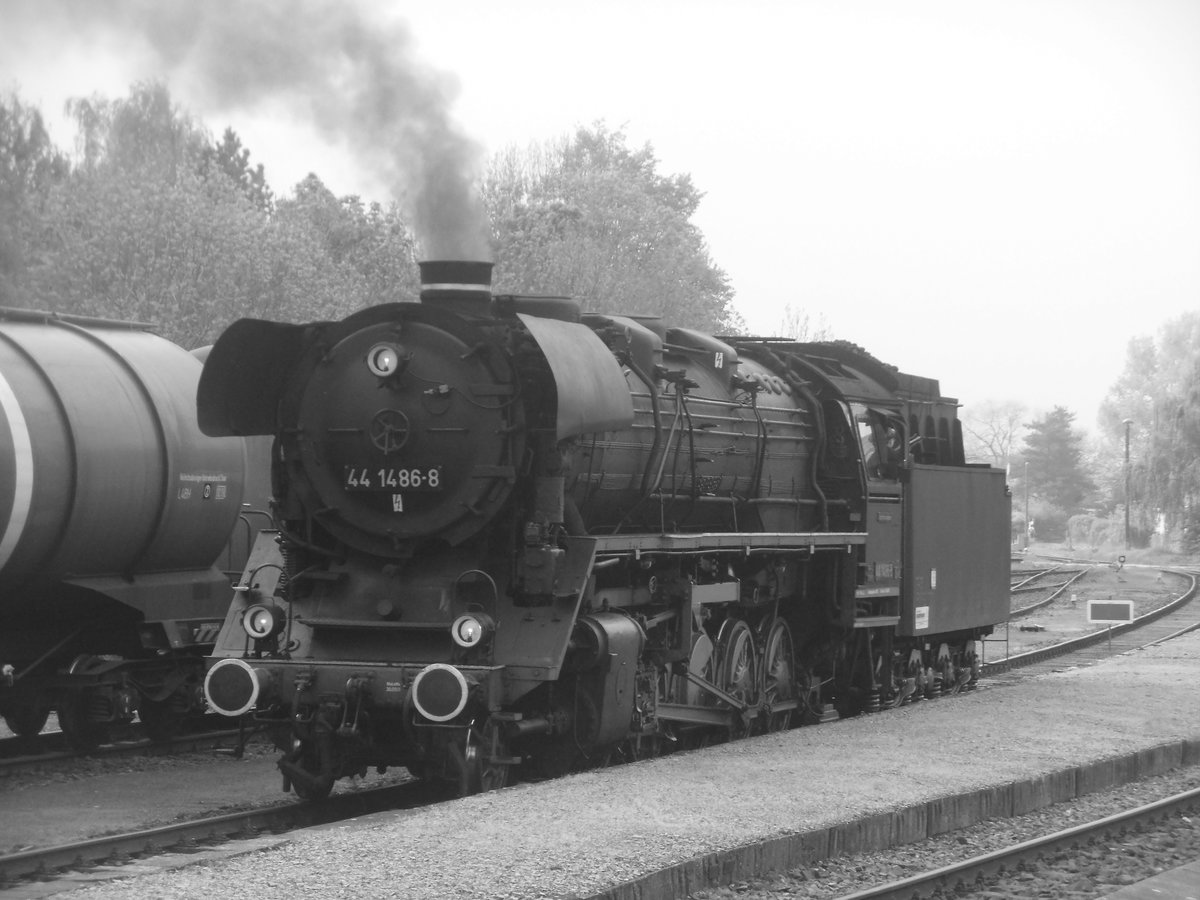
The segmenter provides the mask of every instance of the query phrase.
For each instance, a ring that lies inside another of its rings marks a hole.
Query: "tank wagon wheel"
[[[719,663],[717,673],[717,685],[727,693],[753,707],[758,699],[758,686],[760,681],[757,655],[752,632],[745,620],[734,620],[723,625],[718,638]],[[746,732],[750,723],[743,721],[733,727],[733,736],[740,736]]]
[[[796,672],[794,646],[790,629],[784,619],[776,618],[772,623],[764,646],[762,670],[764,675],[763,696],[768,708],[766,727],[768,732],[781,731],[789,728],[794,717],[795,709],[787,709],[776,712],[769,712],[769,705],[775,702],[799,699],[795,676]]]
[[[20,737],[33,737],[39,734],[46,724],[50,711],[49,707],[33,704],[22,704],[4,713],[3,717],[6,724],[13,733]]]
[[[106,723],[92,721],[90,717],[90,699],[86,690],[69,692],[57,708],[59,724],[69,745],[80,753],[87,753],[95,750],[110,738]],[[103,667],[105,663],[103,659],[85,654],[76,658],[68,668],[68,673],[75,675],[86,675]]]
[[[155,742],[167,742],[183,733],[187,719],[186,708],[181,707],[182,698],[169,697],[161,701],[141,700],[138,711],[139,718],[149,738]]]
[[[59,723],[66,740],[71,747],[82,753],[87,753],[95,750],[108,739],[108,729],[101,723],[89,721],[87,696],[81,693],[67,696],[57,709]]]

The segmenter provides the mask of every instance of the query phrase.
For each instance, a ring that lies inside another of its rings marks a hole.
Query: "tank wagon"
[[[140,717],[153,736],[169,736],[190,713],[203,713],[203,658],[212,647],[230,602],[231,578],[218,564],[241,570],[261,521],[242,508],[251,449],[245,440],[204,436],[195,419],[195,393],[203,363],[194,355],[136,324],[3,308],[0,312],[0,713],[16,735],[38,734],[53,709],[69,742],[86,750],[103,741],[108,725]],[[259,476],[257,490],[265,496],[267,480]]]
[[[904,374],[848,344],[714,336],[644,318],[585,314],[569,299],[492,294],[487,263],[422,263],[422,301],[369,308],[342,321],[295,325],[241,319],[220,336],[202,374],[198,396],[200,426],[208,435],[275,435],[274,478],[279,533],[259,537],[209,663],[204,690],[213,709],[274,726],[286,791],[323,798],[338,778],[398,765],[470,792],[501,786],[516,768],[542,776],[604,761],[615,751],[627,757],[881,708],[971,687],[977,677],[976,642],[1008,615],[1009,495],[1002,470],[964,463],[956,401],[942,396],[937,381]]]

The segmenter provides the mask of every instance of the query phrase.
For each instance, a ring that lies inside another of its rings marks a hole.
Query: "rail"
[[[1197,589],[1197,574],[1181,570],[1167,569],[1165,572],[1184,578],[1188,583],[1187,589],[1173,601],[1128,622],[1049,646],[1032,650],[982,665],[982,672],[985,676],[1044,661],[1095,645],[1110,639],[1114,635],[1124,634],[1145,626],[1179,610],[1192,601]],[[1183,628],[1180,634],[1200,626],[1200,622]]]
[[[1174,815],[1180,815],[1200,805],[1200,789],[1193,789],[1165,799],[972,858],[947,866],[840,897],[836,900],[907,900],[938,895],[954,895],[961,888],[965,889],[976,884],[979,878],[1015,869],[1025,861],[1034,860],[1055,850],[1081,846],[1105,837]]]

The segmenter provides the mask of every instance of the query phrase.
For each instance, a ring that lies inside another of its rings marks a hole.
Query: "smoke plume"
[[[409,28],[355,3],[336,0],[94,0],[82,3],[11,0],[5,15],[11,30],[16,22],[110,43],[116,41],[149,53],[151,62],[177,93],[215,112],[251,112],[282,109],[313,124],[325,140],[350,152],[360,167],[373,173],[405,208],[429,259],[490,259],[486,222],[475,183],[483,160],[482,146],[462,133],[448,115],[458,82],[417,60]]]

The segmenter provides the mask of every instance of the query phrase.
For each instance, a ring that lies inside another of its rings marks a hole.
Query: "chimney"
[[[490,315],[492,262],[440,260],[418,262],[422,286],[420,297],[422,303],[435,304],[459,313],[480,316]]]

